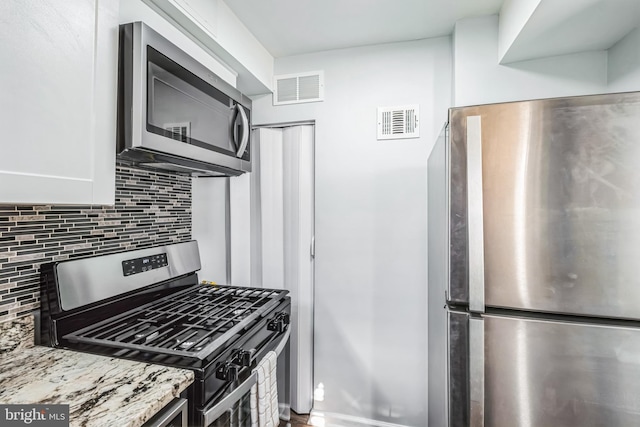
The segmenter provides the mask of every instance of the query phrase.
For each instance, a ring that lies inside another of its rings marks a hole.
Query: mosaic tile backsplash
[[[115,206],[26,206],[0,205],[0,322],[6,320],[27,315],[39,306],[39,267],[41,263],[90,255],[105,254],[191,240],[191,177],[168,173],[147,171],[118,164],[116,170],[116,197]]]

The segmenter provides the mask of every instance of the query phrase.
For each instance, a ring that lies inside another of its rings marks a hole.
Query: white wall
[[[223,178],[192,178],[192,238],[198,241],[201,263],[201,269],[198,274],[200,280],[214,281],[219,284],[227,284],[228,271],[227,256],[227,226],[226,221],[227,211],[226,206],[228,195],[227,180]]]
[[[446,118],[451,92],[451,47],[449,38],[435,39],[333,51],[277,59],[275,65],[276,74],[321,70],[325,72],[325,102],[273,107],[271,95],[254,99],[253,124],[263,124],[316,119],[316,251],[314,384],[324,384],[325,399],[314,403],[314,410],[414,426],[426,426],[426,276],[426,162],[428,154]],[[420,104],[421,138],[386,142],[376,140],[376,107],[410,104]]]
[[[558,56],[503,65],[498,64],[498,15],[465,19],[456,22],[454,42],[454,106],[460,106],[531,99],[603,93],[608,92],[607,81],[607,51],[597,51]]]

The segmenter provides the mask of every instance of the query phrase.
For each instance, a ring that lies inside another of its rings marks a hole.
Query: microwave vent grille
[[[190,174],[193,170],[190,168],[170,163],[156,162],[142,162],[137,165],[143,167],[148,167],[156,169],[160,169],[169,171],[185,173]]]
[[[377,140],[383,140],[396,139],[415,138],[419,138],[419,106],[417,105],[410,105],[394,107],[378,107],[377,112],[378,119],[377,122]]]
[[[170,123],[164,125],[164,129],[172,133],[171,138],[181,141],[186,142],[189,137],[190,139],[191,133],[191,122],[184,122],[182,123]]]
[[[274,76],[274,84],[275,90],[273,96],[273,105],[281,105],[324,101],[324,75],[323,71],[316,71],[312,72]]]

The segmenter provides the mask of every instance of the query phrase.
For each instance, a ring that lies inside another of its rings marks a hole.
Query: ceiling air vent
[[[389,139],[418,138],[420,135],[420,127],[418,121],[419,111],[419,107],[416,103],[415,105],[407,105],[400,107],[378,107],[378,139]]]
[[[273,95],[273,105],[279,105],[324,101],[324,75],[323,71],[314,71],[314,72],[291,74],[274,76],[274,83],[275,91]]]

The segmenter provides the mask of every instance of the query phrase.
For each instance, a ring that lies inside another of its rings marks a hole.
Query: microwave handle
[[[248,143],[250,130],[249,127],[249,122],[246,114],[243,108],[240,104],[236,104],[236,107],[241,117],[242,123],[242,134],[241,139],[238,150],[236,155],[239,159],[243,155]]]

